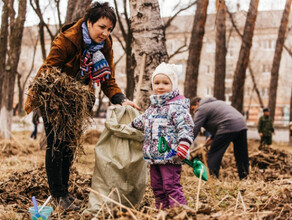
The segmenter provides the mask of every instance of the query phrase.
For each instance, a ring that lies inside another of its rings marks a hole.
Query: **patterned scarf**
[[[83,40],[86,45],[86,48],[83,53],[81,59],[81,63],[80,67],[82,76],[90,77],[90,79],[91,79],[99,85],[99,82],[104,82],[106,78],[107,80],[111,74],[111,70],[103,54],[100,50],[102,49],[104,45],[104,41],[98,44],[92,41],[89,35],[87,26],[85,22],[83,22],[82,25]]]
[[[159,95],[151,95],[150,97],[151,105],[155,107],[158,106],[163,106],[166,102],[170,101],[178,96],[179,96],[179,90],[177,89],[175,89],[169,92],[170,93],[166,93]]]

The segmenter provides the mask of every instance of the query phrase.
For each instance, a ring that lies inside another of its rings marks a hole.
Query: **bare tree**
[[[31,66],[30,69],[23,82],[21,84],[21,79],[23,75],[17,72],[17,76],[18,94],[18,100],[19,100],[17,108],[18,114],[21,114],[23,110],[23,103],[24,89],[29,78],[32,72],[33,72],[35,60],[36,51],[38,43],[38,39],[35,39],[31,38],[32,43],[33,47],[33,53],[31,62]]]
[[[131,22],[129,18],[127,7],[127,0],[123,0],[123,18],[120,16],[122,16],[118,8],[118,5],[116,0],[114,0],[115,8],[118,20],[119,25],[122,35],[122,39],[116,34],[114,35],[118,40],[125,53],[126,57],[126,78],[127,76],[126,85],[126,95],[128,99],[133,100],[135,86],[134,75],[134,63],[133,65],[134,60],[132,56],[132,48],[131,46],[133,37],[133,33],[131,27]],[[125,21],[123,24],[123,20]]]
[[[244,33],[243,35],[241,47],[233,80],[232,91],[231,103],[233,107],[235,107],[239,112],[243,112],[243,106],[244,86],[246,74],[246,70],[248,65],[249,60],[250,50],[252,46],[253,30],[254,32],[255,23],[257,15],[257,11],[259,0],[251,0],[250,3],[248,12],[244,29]]]
[[[169,54],[169,60],[171,60],[174,56],[188,51],[187,44],[187,39],[185,36],[184,43],[185,44],[183,44],[176,49],[172,54]]]
[[[137,82],[139,74],[140,67],[142,63],[142,58],[143,54],[146,54],[145,74],[143,76],[143,82],[140,91],[136,91],[142,95],[140,97],[136,97],[138,105],[144,110],[149,106],[149,98],[151,90],[151,75],[154,68],[164,61],[167,62],[168,58],[165,42],[165,37],[163,33],[162,22],[160,15],[160,10],[158,0],[130,0],[130,11],[132,24],[133,38],[133,59],[134,59],[136,82]]]
[[[215,97],[220,100],[225,100],[225,85],[226,63],[226,23],[225,25],[226,9],[225,0],[217,0],[217,9],[216,30],[216,43],[215,64],[215,70],[214,91],[214,97]]]
[[[8,7],[8,0],[2,0],[4,4],[3,3],[2,12],[1,21],[2,19],[0,34],[0,109],[2,106],[2,88],[4,80],[5,70],[7,53],[8,39],[8,31],[9,25],[8,18],[9,20]]]
[[[291,90],[290,103],[290,109],[289,120],[291,123],[292,119],[292,88],[291,86]],[[284,44],[283,46],[286,50],[292,59],[292,50],[290,49]],[[291,140],[292,142],[292,139]]]
[[[207,14],[208,0],[198,0],[197,3],[197,8],[196,13],[194,19],[193,26],[190,43],[189,48],[189,56],[187,61],[186,76],[185,82],[184,85],[184,95],[187,97],[192,97],[197,95],[198,72],[199,72],[200,57],[202,45],[203,38],[205,31],[205,25]]]
[[[172,11],[176,11],[174,15],[169,17],[168,18],[164,23],[163,26],[164,35],[166,36],[167,27],[168,28],[169,28],[174,19],[182,12],[188,9],[197,4],[197,1],[192,1],[187,4],[187,5],[180,7],[180,4],[182,3],[178,2],[173,8]],[[169,60],[174,57],[174,56],[188,51],[187,44],[187,38],[185,35],[184,44],[181,45],[177,47],[177,49],[171,54],[169,54]]]
[[[291,86],[291,90],[290,101],[290,110],[289,117],[289,121],[292,122],[292,88]]]
[[[1,109],[0,118],[1,124],[0,128],[2,136],[6,138],[10,138],[12,121],[13,105],[14,92],[16,75],[17,75],[17,70],[21,49],[21,44],[23,33],[25,19],[26,13],[26,0],[18,1],[18,10],[16,14],[14,7],[14,0],[9,0],[8,3],[9,27],[10,28],[9,37],[9,49],[7,52],[7,58],[6,67],[4,73],[4,78],[2,90],[1,103]]]
[[[127,79],[126,92],[127,97],[132,100],[134,96],[135,85],[134,76],[134,60],[132,56],[132,43],[133,35],[131,25],[131,21],[129,18],[127,7],[127,0],[123,0],[123,13],[121,13],[119,9],[117,0],[114,0],[115,7],[119,25],[121,32],[121,38],[118,34],[114,34],[115,38],[118,40],[126,55],[126,65],[125,70]],[[166,30],[171,24],[172,21],[182,12],[188,9],[197,3],[195,1],[181,7],[180,2],[172,9],[177,12],[172,16],[167,19],[163,25],[162,28],[164,35]],[[182,53],[186,51],[186,39],[184,44],[178,47],[178,48],[174,53],[170,55],[170,59],[177,54]]]
[[[249,69],[253,84],[253,90],[257,91],[256,92],[257,98],[258,96],[259,103],[262,109],[263,107],[263,102],[258,88],[257,85],[255,78],[255,75],[253,70],[250,64],[250,63],[249,61],[248,68]],[[240,39],[243,39],[243,35],[240,32],[234,20],[232,15],[229,11],[227,7],[226,6],[227,12],[229,15],[232,25],[232,26],[235,30],[237,34],[242,38]]]
[[[88,6],[91,4],[92,0],[68,0],[67,10],[66,15],[65,21],[66,25],[68,23],[75,22],[81,18],[84,14]]]
[[[38,16],[40,21],[39,24],[39,32],[40,42],[43,60],[45,60],[47,55],[46,52],[45,32],[45,30],[47,31],[51,39],[52,42],[58,33],[62,25],[62,23],[60,13],[60,9],[59,0],[54,0],[56,6],[58,19],[58,24],[59,26],[55,32],[52,31],[49,25],[44,20],[43,13],[44,15],[45,8],[42,12],[42,10],[40,6],[40,1],[38,0],[30,0],[30,4],[32,8],[35,12],[37,16]]]
[[[287,0],[285,6],[282,17],[281,22],[279,29],[278,36],[276,43],[276,46],[273,61],[271,73],[270,85],[269,90],[269,101],[270,117],[274,120],[276,104],[277,92],[279,73],[280,64],[282,52],[285,39],[285,34],[287,30],[289,16],[291,5],[291,0]]]

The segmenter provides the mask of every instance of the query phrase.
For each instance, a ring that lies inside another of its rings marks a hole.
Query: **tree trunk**
[[[289,121],[292,122],[292,87],[291,89],[290,102],[290,108]]]
[[[95,114],[96,117],[100,116],[100,110],[103,104],[103,99],[105,95],[104,94],[100,88],[98,96],[98,106],[96,111]]]
[[[204,28],[206,20],[207,14],[208,0],[198,0],[197,3],[197,8],[196,13],[194,19],[193,26],[190,43],[189,48],[189,56],[188,56],[186,72],[184,87],[184,95],[189,98],[197,95],[197,90],[198,78],[200,59],[201,50],[203,42],[203,37],[205,32],[205,28]]]
[[[134,97],[135,86],[134,73],[134,63],[135,61],[133,56],[132,55],[132,43],[133,35],[131,26],[131,22],[128,13],[127,4],[127,0],[123,0],[123,13],[120,13],[117,1],[118,0],[114,0],[117,18],[120,28],[120,30],[122,34],[123,42],[116,34],[115,37],[117,38],[126,54],[126,64],[125,71],[127,76],[126,95],[128,99],[132,100]],[[188,9],[193,6],[197,2],[191,2],[191,3],[177,11],[172,17],[170,17],[163,27],[163,31],[168,28],[175,17],[177,16],[182,12]],[[185,52],[184,48],[186,48],[186,42],[183,46],[179,47],[179,49],[173,54],[171,55],[173,56],[180,53]],[[165,35],[165,31],[163,34]],[[121,22],[124,21],[126,22]]]
[[[76,8],[77,1],[75,0],[68,0],[67,7],[66,15],[65,20],[65,24],[70,23],[72,20],[72,16],[74,12],[75,6]]]
[[[19,1],[18,9],[17,18],[15,18],[15,12],[13,6],[14,0],[9,0],[9,14],[10,28],[9,43],[9,47],[6,71],[5,71],[3,87],[2,102],[3,104],[1,108],[0,118],[1,124],[1,135],[5,138],[10,138],[12,121],[13,105],[15,82],[17,72],[17,68],[21,51],[21,44],[23,33],[25,19],[26,13],[26,0]]]
[[[126,77],[127,78],[126,83],[126,95],[128,99],[133,100],[134,96],[135,85],[134,74],[134,66],[133,64],[134,60],[132,54],[132,43],[133,35],[131,26],[131,22],[128,14],[127,5],[127,1],[125,0],[123,2],[123,13],[120,13],[119,9],[117,2],[117,0],[114,0],[115,8],[116,10],[117,20],[119,24],[122,35],[123,40],[121,40],[116,34],[115,37],[117,38],[121,45],[126,55],[126,63],[125,67]],[[122,22],[123,19],[126,22]],[[124,45],[123,43],[124,40]]]
[[[43,61],[45,61],[46,57],[46,47],[45,38],[44,27],[44,23],[41,21],[40,20],[39,27],[39,34],[41,49]]]
[[[75,22],[80,19],[84,15],[87,8],[90,4],[91,4],[92,0],[69,0],[68,3],[66,16],[65,21],[65,23],[68,23]]]
[[[8,2],[7,0],[2,2],[5,4],[2,7],[2,12],[1,21],[2,19],[0,34],[0,110],[2,106],[2,88],[4,80],[4,76],[6,63],[7,47],[8,37],[8,25],[9,27],[8,20]]]
[[[132,56],[132,52],[131,43],[129,46],[129,52],[127,52],[126,57],[126,72],[127,80],[126,91],[126,95],[128,99],[133,100],[134,96],[135,85],[134,74],[134,69],[133,60],[134,60]]]
[[[21,112],[23,108],[23,96],[24,90],[23,92],[24,88],[23,90],[24,87],[21,86],[21,75],[19,74],[17,75],[17,79],[18,91],[19,89],[18,94],[18,100],[17,109],[16,109],[19,115],[20,113],[21,115]]]
[[[276,103],[279,72],[280,64],[283,47],[285,39],[286,30],[287,30],[289,16],[291,5],[291,0],[287,0],[286,3],[283,13],[277,39],[276,44],[271,73],[270,85],[269,92],[269,102],[270,116],[272,120],[274,120],[275,114]]]
[[[252,42],[253,34],[254,29],[257,15],[257,11],[259,0],[251,0],[250,3],[245,25],[244,30],[241,47],[234,76],[233,81],[231,102],[233,107],[235,107],[238,111],[242,113],[243,111],[243,106],[244,86],[247,66],[249,61],[250,50],[252,46]]]
[[[215,66],[215,70],[214,91],[214,97],[215,97],[220,100],[225,100],[225,83],[226,61],[226,23],[225,25],[226,9],[225,0],[217,0],[218,4],[217,10],[216,29],[216,45]]]
[[[130,11],[132,24],[133,36],[133,64],[135,67],[135,80],[137,84],[139,76],[142,59],[143,54],[146,54],[145,72],[143,76],[143,81],[139,92],[141,95],[140,97],[136,97],[137,104],[143,109],[141,110],[146,110],[150,103],[149,97],[151,93],[151,77],[152,73],[157,66],[162,62],[168,62],[168,57],[165,42],[166,41],[165,36],[163,33],[162,22],[160,15],[160,10],[158,0],[130,0]]]

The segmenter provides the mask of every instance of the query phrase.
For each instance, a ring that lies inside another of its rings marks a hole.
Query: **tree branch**
[[[163,28],[164,30],[169,27],[171,23],[174,19],[174,18],[180,14],[182,12],[188,9],[197,3],[197,1],[195,1],[193,2],[186,6],[187,7],[182,8],[176,12],[173,16],[168,19]],[[177,7],[179,3],[175,6],[175,8]]]
[[[118,20],[119,25],[122,33],[122,35],[125,41],[126,41],[127,37],[127,34],[123,25],[122,22],[121,16],[118,10],[118,8],[117,1],[115,0],[114,1],[116,13]],[[124,47],[123,48],[124,50]]]
[[[129,17],[128,18],[127,5],[127,0],[124,0],[124,11],[125,19],[127,23],[128,30],[128,34],[131,32],[130,27],[131,27],[131,23]]]
[[[237,25],[236,25],[231,12],[229,11],[227,6],[226,5],[226,10],[229,16],[233,26],[237,33],[242,39],[243,37],[243,33],[242,35],[237,27]]]
[[[123,57],[124,57],[125,53],[121,55],[118,60],[114,63],[114,67],[118,64]]]
[[[25,84],[26,86],[27,81],[31,74],[33,70],[34,66],[36,51],[37,46],[38,42],[38,37],[35,41],[33,49],[33,56],[30,70],[25,79],[22,87],[24,90]]]
[[[55,36],[56,35],[53,35],[47,23],[44,21],[42,13],[40,8],[39,1],[40,0],[34,0],[34,1],[36,5],[33,4],[32,0],[30,0],[30,4],[33,9],[39,18],[41,22],[46,28],[51,38],[51,40],[53,40]]]
[[[251,77],[254,85],[253,88],[256,92],[258,97],[259,102],[262,109],[264,107],[263,102],[261,98],[261,96],[256,84],[254,73],[252,68],[251,67],[250,63],[249,61],[248,68],[250,72]]]
[[[186,47],[187,47],[187,39],[185,36],[185,39],[184,44],[180,46],[180,47],[175,50],[173,54],[169,55],[169,60],[176,55],[184,52],[188,51],[188,48],[184,50],[182,49]]]
[[[117,37],[117,39],[119,42],[124,51],[126,52],[126,49],[122,42],[122,41],[119,37],[119,36],[113,33],[112,34],[116,39]]]
[[[291,57],[292,57],[292,50],[290,49],[284,44],[283,46]]]
[[[57,11],[58,21],[59,27],[59,31],[62,27],[61,17],[60,8],[60,0],[55,0]]]

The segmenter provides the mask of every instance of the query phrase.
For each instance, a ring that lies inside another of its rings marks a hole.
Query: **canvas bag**
[[[118,189],[120,196],[115,192],[108,197],[122,203],[123,205],[130,206],[124,196],[134,205],[139,204],[142,199],[147,183],[147,167],[146,163],[143,159],[143,155],[142,146],[144,138],[144,134],[140,131],[128,126],[139,113],[138,111],[130,106],[113,106],[108,109],[108,116],[105,124],[105,128],[98,141],[95,148],[95,166],[93,175],[91,188],[96,191],[104,195],[108,196],[114,188]],[[106,199],[105,199],[90,191],[89,198],[88,211],[95,212],[99,210]]]

